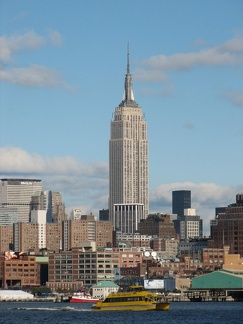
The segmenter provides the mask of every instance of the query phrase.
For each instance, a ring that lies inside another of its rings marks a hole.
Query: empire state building
[[[137,103],[134,98],[132,83],[132,77],[130,73],[129,50],[127,51],[127,69],[125,78],[124,93],[122,101],[115,109],[114,116],[111,125],[109,147],[109,209],[110,219],[113,223],[113,229],[125,233],[132,233],[136,232],[140,220],[146,218],[148,214],[148,203],[149,199],[148,188],[148,152],[147,129],[147,125],[143,115],[142,109]]]

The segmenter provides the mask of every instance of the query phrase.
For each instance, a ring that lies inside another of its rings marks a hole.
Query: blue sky
[[[150,212],[171,213],[172,190],[192,190],[192,206],[203,219],[205,235],[209,233],[209,221],[214,218],[214,208],[235,202],[236,193],[243,192],[243,24],[243,1],[239,0],[170,0],[102,0],[71,0],[12,1],[0,0],[0,120],[0,176],[36,178],[43,180],[43,188],[61,192],[69,214],[71,208],[81,208],[84,214],[91,212],[98,216],[98,210],[108,207],[108,148],[112,115],[122,98],[126,68],[126,55],[128,41],[130,48],[130,61],[135,99],[143,109],[148,127],[150,191]]]

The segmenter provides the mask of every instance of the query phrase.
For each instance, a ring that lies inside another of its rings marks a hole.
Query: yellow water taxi
[[[156,310],[169,310],[170,304],[168,301],[166,301],[163,295],[149,292],[150,291],[145,290],[143,286],[130,286],[128,291],[121,291],[114,293],[109,294],[103,301],[101,300],[92,306],[92,310],[107,311],[113,311],[115,310],[120,311],[124,310],[129,311],[133,311]]]

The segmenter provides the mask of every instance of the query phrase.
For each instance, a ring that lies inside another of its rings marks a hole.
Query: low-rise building
[[[40,273],[38,265],[36,261],[36,256],[25,255],[21,253],[7,252],[6,252],[0,256],[0,287],[5,288],[12,287],[10,288],[17,287],[31,287],[40,286]]]

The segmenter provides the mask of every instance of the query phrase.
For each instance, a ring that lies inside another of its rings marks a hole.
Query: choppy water
[[[87,324],[93,323],[98,324],[118,324],[122,323],[127,324],[147,323],[152,324],[164,323],[168,324],[181,323],[189,324],[193,323],[200,324],[214,324],[216,323],[239,324],[243,322],[243,303],[237,302],[203,302],[199,303],[187,302],[176,302],[172,303],[169,311],[160,312],[152,311],[147,311],[127,312],[123,311],[107,312],[99,312],[91,310],[91,304],[78,304],[43,302],[0,302],[0,323],[11,324],[34,323],[40,323],[61,324],[63,323],[74,324],[78,323]]]

